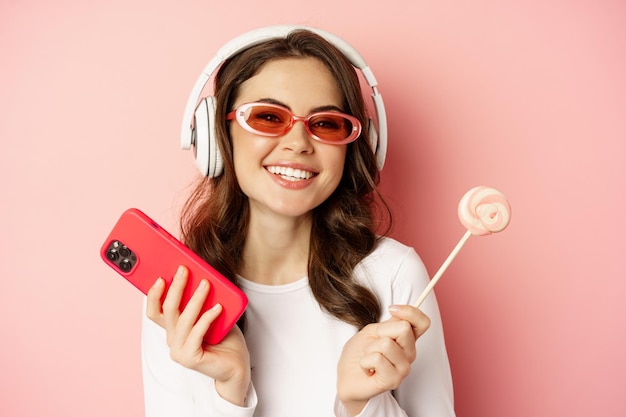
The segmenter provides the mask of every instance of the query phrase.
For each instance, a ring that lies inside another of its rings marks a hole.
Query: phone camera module
[[[130,272],[134,267],[137,262],[137,257],[130,248],[129,248],[121,242],[117,240],[113,240],[109,245],[106,251],[106,257],[114,266],[118,268],[121,272],[126,273]]]

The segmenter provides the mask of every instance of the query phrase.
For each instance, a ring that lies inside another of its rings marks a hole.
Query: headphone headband
[[[284,38],[290,33],[296,30],[308,30],[319,35],[340,50],[361,73],[372,90],[372,97],[377,116],[378,130],[370,119],[370,144],[376,156],[378,168],[382,169],[386,155],[387,133],[386,115],[383,100],[377,89],[377,82],[373,73],[360,54],[344,40],[329,32],[313,27],[293,25],[277,25],[255,29],[245,33],[233,39],[220,48],[204,69],[194,85],[187,102],[183,118],[181,133],[181,149],[189,149],[195,145],[196,162],[203,175],[212,177],[220,175],[222,167],[222,161],[215,141],[214,132],[215,105],[213,96],[201,99],[202,92],[211,77],[224,61],[247,48],[272,39]],[[205,140],[209,143],[201,143]]]

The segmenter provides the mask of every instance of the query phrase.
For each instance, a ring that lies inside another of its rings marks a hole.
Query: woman
[[[164,299],[165,283],[159,278],[148,294],[143,333],[143,348],[146,413],[150,416],[377,416],[454,416],[451,381],[438,308],[433,296],[422,307],[425,313],[409,305],[428,283],[427,274],[415,251],[390,238],[377,236],[386,208],[376,189],[379,174],[374,154],[368,142],[367,115],[357,76],[349,60],[329,42],[311,31],[297,30],[285,37],[268,40],[237,53],[223,64],[215,78],[217,140],[224,160],[224,175],[200,181],[184,208],[181,223],[184,242],[244,290],[250,302],[243,321],[217,345],[205,346],[201,338],[222,309],[219,304],[199,317],[199,308],[211,288],[200,286],[184,311],[179,311],[180,296],[186,282],[186,269],[181,266]]]

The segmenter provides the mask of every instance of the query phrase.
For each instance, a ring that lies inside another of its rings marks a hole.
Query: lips
[[[307,180],[318,174],[314,172],[303,169],[296,168],[283,166],[267,166],[266,170],[273,174],[278,175],[282,178],[288,181],[294,181]]]

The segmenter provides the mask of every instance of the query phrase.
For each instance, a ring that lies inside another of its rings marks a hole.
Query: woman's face
[[[277,137],[265,137],[244,130],[234,119],[229,125],[232,142],[235,173],[241,189],[248,196],[251,211],[263,212],[292,217],[297,217],[307,214],[329,197],[339,184],[344,167],[347,145],[335,145],[320,143],[309,136],[303,122],[297,122],[287,134]],[[298,116],[306,116],[313,112],[331,108],[342,110],[343,97],[335,79],[321,62],[313,58],[287,58],[267,62],[258,73],[240,86],[234,107],[250,102],[264,101],[282,105]]]

